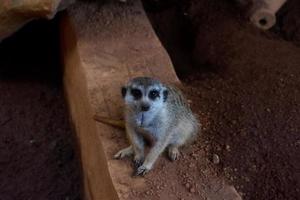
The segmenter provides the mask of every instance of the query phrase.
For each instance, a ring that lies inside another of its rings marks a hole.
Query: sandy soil
[[[27,199],[51,199],[55,200],[62,199],[77,200],[81,199],[82,192],[81,175],[79,157],[76,151],[76,144],[73,133],[70,127],[68,116],[61,83],[61,74],[59,69],[58,52],[57,24],[55,20],[51,22],[35,22],[30,24],[24,29],[13,37],[6,40],[0,46],[0,90],[1,94],[0,103],[0,125],[1,129],[0,140],[0,200]]]
[[[280,12],[278,25],[267,32],[263,32],[253,27],[246,20],[232,1],[215,1],[207,0],[201,1],[194,0],[186,2],[176,1],[162,2],[164,9],[157,9],[159,2],[151,1],[152,6],[148,7],[149,15],[156,30],[171,56],[178,71],[187,72],[180,75],[184,82],[186,94],[190,98],[193,110],[197,112],[206,126],[203,130],[202,140],[197,141],[188,151],[205,151],[202,155],[211,160],[214,154],[219,155],[220,163],[216,167],[221,175],[226,176],[228,181],[234,184],[244,199],[255,199],[259,200],[274,199],[286,200],[291,199],[297,199],[300,195],[300,178],[299,169],[300,165],[299,146],[300,137],[299,132],[300,117],[299,102],[300,98],[299,87],[300,63],[299,34],[300,4],[296,1],[289,1]],[[199,166],[199,160],[193,163],[199,167],[197,171],[201,170],[203,166]],[[190,169],[185,166],[183,170],[187,169],[189,174]],[[190,173],[192,178],[198,175]]]

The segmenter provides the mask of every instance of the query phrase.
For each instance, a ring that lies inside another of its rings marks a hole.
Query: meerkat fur
[[[179,147],[193,140],[197,135],[199,128],[198,120],[192,112],[186,100],[180,90],[172,86],[161,83],[159,80],[148,77],[136,77],[128,82],[126,86],[122,87],[122,94],[125,104],[125,124],[127,136],[131,145],[115,154],[114,158],[123,158],[127,156],[133,156],[133,161],[136,168],[135,175],[144,175],[151,170],[155,162],[162,152],[167,150],[169,159],[173,161],[178,159],[179,155]],[[144,155],[145,141],[149,141],[152,144],[147,155]]]

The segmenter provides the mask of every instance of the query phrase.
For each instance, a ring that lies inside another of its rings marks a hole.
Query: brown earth
[[[11,38],[4,41],[0,46],[0,125],[1,129],[0,134],[0,200],[27,199],[50,199],[57,200],[62,199],[77,200],[81,199],[82,194],[81,183],[81,169],[79,161],[79,156],[76,150],[76,144],[73,133],[70,127],[69,119],[62,89],[61,76],[59,65],[58,33],[56,20],[49,22],[42,21],[31,23]]]
[[[203,124],[202,139],[197,141],[185,154],[189,157],[189,152],[196,152],[196,157],[202,160],[203,156],[211,160],[214,153],[220,156],[220,163],[217,167],[220,176],[225,175],[230,182],[236,187],[244,199],[255,200],[277,199],[283,200],[298,199],[300,195],[300,157],[299,153],[300,143],[300,111],[299,107],[300,95],[300,67],[299,31],[300,13],[300,6],[298,2],[291,0],[282,8],[278,16],[278,25],[267,32],[260,31],[248,23],[240,9],[231,1],[192,0],[187,2],[175,1],[144,1],[154,27],[171,56],[177,71],[184,72],[179,74],[184,82],[185,91],[192,103],[192,109],[198,113]],[[184,157],[179,172],[180,177],[184,178],[182,171],[188,174],[188,178],[195,179],[198,185],[207,184],[194,177],[207,167],[199,165],[201,161],[192,161],[192,165],[196,166],[196,171]],[[181,190],[175,187],[174,193]],[[160,179],[165,178],[159,174]]]

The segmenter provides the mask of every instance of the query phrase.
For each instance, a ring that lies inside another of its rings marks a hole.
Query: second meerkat
[[[179,148],[188,142],[193,140],[197,134],[200,126],[198,121],[192,112],[186,100],[180,91],[173,87],[162,83],[156,79],[148,77],[136,77],[128,82],[126,86],[122,87],[122,93],[125,103],[125,125],[127,134],[130,144],[127,148],[121,150],[113,157],[120,158],[133,155],[133,160],[136,167],[135,175],[143,175],[149,171],[161,153],[166,149],[171,160],[176,160],[179,156]],[[144,157],[144,150],[145,140],[150,140],[152,144],[148,154]]]

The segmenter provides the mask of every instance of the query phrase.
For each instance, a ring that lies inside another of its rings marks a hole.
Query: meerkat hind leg
[[[180,147],[184,145],[191,136],[192,135],[188,132],[186,132],[183,130],[180,131],[184,134],[175,134],[174,133],[175,137],[173,137],[170,143],[167,148],[167,151],[169,159],[172,161],[178,160],[180,155],[179,148]]]
[[[117,152],[114,156],[115,159],[121,159],[128,156],[132,156],[133,154],[133,149],[131,145],[129,146],[128,147],[121,150]]]

